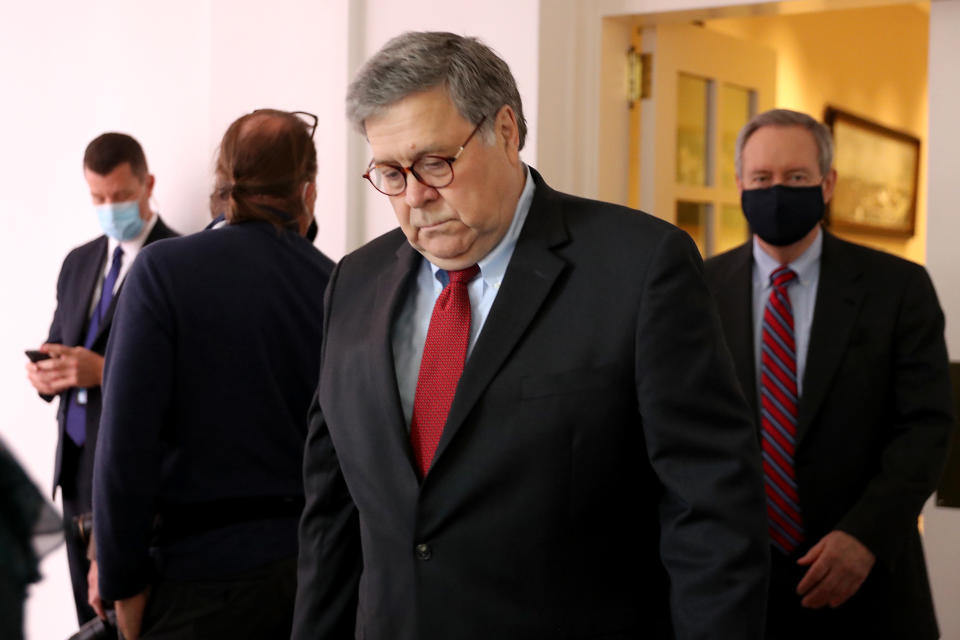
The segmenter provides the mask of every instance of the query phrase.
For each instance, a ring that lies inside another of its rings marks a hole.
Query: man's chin
[[[437,267],[448,271],[463,269],[472,266],[480,259],[472,255],[471,247],[460,247],[456,248],[448,247],[414,247],[428,260]]]

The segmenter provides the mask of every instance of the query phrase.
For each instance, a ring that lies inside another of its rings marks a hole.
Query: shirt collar
[[[517,204],[510,226],[504,236],[492,250],[477,263],[480,268],[480,276],[486,286],[498,288],[503,280],[508,265],[532,203],[534,191],[534,183],[529,167],[525,165],[525,183]],[[447,281],[446,271],[427,261],[435,278],[445,285]]]
[[[819,229],[814,241],[798,258],[786,265],[797,274],[798,281],[803,284],[808,284],[816,272],[816,268],[822,254],[823,230]],[[768,255],[761,247],[755,235],[753,241],[753,250],[754,262],[758,276],[764,287],[770,286],[770,276],[781,264]]]

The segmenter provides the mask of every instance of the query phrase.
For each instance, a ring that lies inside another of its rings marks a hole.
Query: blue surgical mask
[[[137,199],[125,202],[104,204],[95,206],[96,211],[101,228],[105,234],[119,241],[131,240],[139,235],[143,228],[144,222],[140,216],[140,208]]]

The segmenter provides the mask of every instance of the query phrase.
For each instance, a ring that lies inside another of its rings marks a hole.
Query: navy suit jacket
[[[261,222],[233,224],[144,248],[128,276],[106,355],[103,408],[94,479],[94,509],[101,595],[109,600],[138,594],[159,573],[165,578],[186,580],[224,576],[296,553],[296,516],[237,523],[153,547],[154,516],[200,504],[254,498],[283,498],[303,496],[301,472],[307,410],[318,376],[322,329],[323,292],[334,264],[303,237]]]
[[[430,471],[419,482],[398,394],[391,344],[392,328],[423,259],[396,229],[342,259],[328,289],[320,384],[311,415],[304,469],[307,500],[302,523],[294,639],[428,640],[510,638],[760,638],[763,622],[767,545],[758,444],[702,274],[700,255],[686,233],[641,212],[554,192],[534,170],[535,194],[501,287],[464,370]]]
[[[944,334],[944,318],[928,274],[921,265],[842,240],[824,231],[819,281],[798,416],[795,464],[806,539],[801,553],[836,528],[854,536],[874,553],[878,561],[858,593],[835,611],[834,632],[847,623],[857,637],[936,638],[938,633],[916,519],[939,479],[954,418]],[[752,241],[706,262],[706,279],[714,294],[741,383],[759,424],[756,391],[752,294]]]
[[[57,282],[57,305],[46,342],[62,344],[70,347],[84,345],[93,295],[102,276],[107,255],[108,239],[104,235],[71,250],[64,260]],[[97,441],[101,402],[101,390],[99,386],[88,390],[86,414],[86,442],[92,451]],[[68,391],[61,392],[57,416],[59,432],[53,483],[54,490],[61,485],[63,464],[63,444],[66,437],[66,413]],[[97,335],[91,347],[92,351],[100,355],[104,355],[116,306],[123,288],[122,283],[98,328]],[[159,218],[145,240],[144,247],[157,240],[175,237],[178,235]],[[40,395],[47,401],[53,400],[53,396]],[[92,473],[92,469],[81,469],[80,473]],[[85,504],[80,507],[89,511],[90,505]]]

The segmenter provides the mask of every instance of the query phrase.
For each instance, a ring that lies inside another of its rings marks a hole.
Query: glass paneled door
[[[670,221],[689,233],[706,258],[743,243],[750,234],[742,214],[736,185],[735,146],[738,131],[755,113],[773,107],[776,57],[772,50],[699,27],[681,24],[664,24],[641,28],[635,46],[652,55],[652,95],[642,100],[631,124],[639,138],[640,154],[630,161],[640,163],[639,170],[630,174],[641,176],[636,200],[631,204]]]

